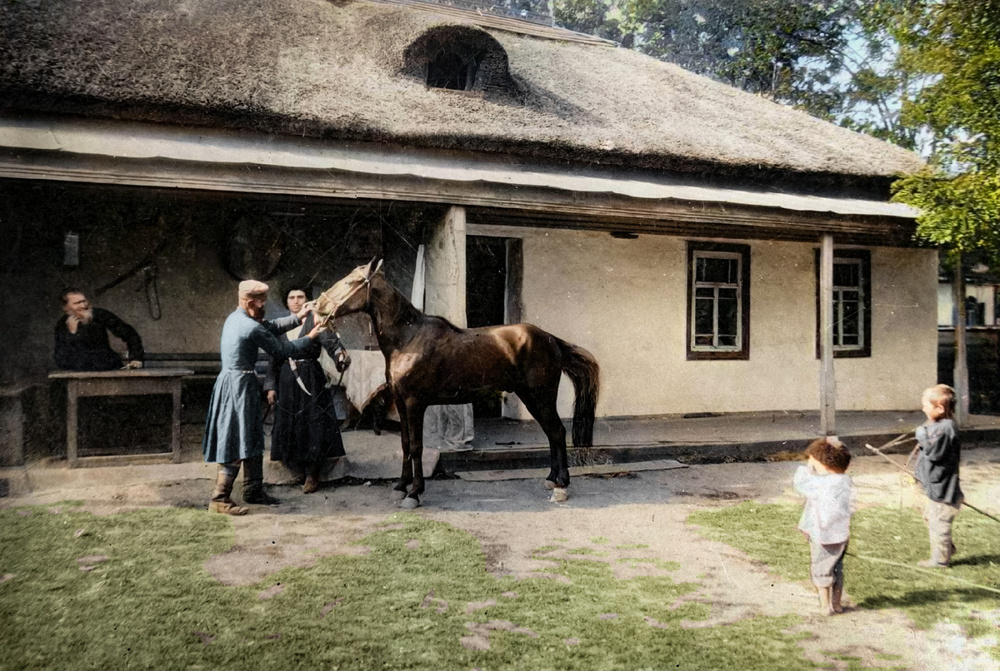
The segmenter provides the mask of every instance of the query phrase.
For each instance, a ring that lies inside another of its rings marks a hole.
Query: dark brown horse
[[[555,489],[554,500],[564,500],[569,480],[566,446],[566,432],[558,415],[556,401],[562,371],[573,381],[576,396],[573,421],[573,442],[576,447],[591,446],[599,382],[599,366],[591,354],[528,323],[462,330],[443,318],[423,314],[390,285],[375,262],[357,268],[321,295],[314,309],[320,318],[329,320],[352,313],[365,312],[371,317],[378,343],[386,359],[386,378],[400,417],[403,458],[402,475],[394,490],[405,508],[415,508],[423,491],[422,448],[424,413],[428,406],[470,403],[474,393],[484,390],[514,391],[547,435],[550,447],[550,470],[545,486]]]

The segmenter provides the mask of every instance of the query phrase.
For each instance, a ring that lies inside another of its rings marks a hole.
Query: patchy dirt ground
[[[710,619],[685,624],[692,627],[714,626],[758,615],[800,614],[806,618],[798,628],[811,634],[801,642],[805,654],[814,661],[848,668],[842,657],[857,657],[864,665],[932,669],[1000,669],[984,649],[997,641],[970,641],[955,627],[942,623],[931,631],[916,630],[900,611],[850,608],[842,615],[827,618],[817,615],[816,598],[809,585],[780,579],[735,549],[702,537],[686,520],[692,511],[750,499],[766,503],[798,501],[790,486],[794,463],[703,465],[617,478],[575,478],[567,504],[551,504],[539,481],[473,483],[456,480],[431,480],[418,513],[468,531],[482,542],[489,571],[496,575],[537,576],[553,563],[544,558],[570,557],[609,562],[618,578],[655,574],[669,575],[675,581],[696,583],[700,587],[680,599],[711,605]],[[274,487],[272,493],[283,500],[277,507],[253,506],[251,515],[235,519],[236,543],[230,550],[207,561],[206,569],[225,585],[249,585],[286,566],[308,567],[323,555],[367,552],[357,541],[398,510],[386,485],[327,487],[309,496],[292,487]],[[100,483],[70,491],[40,491],[24,497],[3,499],[0,505],[47,504],[68,498],[85,500],[90,511],[105,514],[149,506],[205,506],[212,484],[207,478],[163,482],[108,485]],[[896,471],[875,457],[857,458],[851,468],[860,506],[916,506],[917,497]],[[994,511],[1000,498],[1000,449],[967,451],[962,474],[967,500]],[[480,647],[490,632],[470,629],[467,645]]]

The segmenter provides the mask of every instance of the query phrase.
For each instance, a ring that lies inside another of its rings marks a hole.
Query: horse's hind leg
[[[400,397],[393,395],[394,400],[400,420],[400,434],[403,457],[401,477],[393,488],[392,495],[394,500],[400,500],[404,498],[413,478],[409,424],[409,418],[404,400]]]
[[[566,444],[566,430],[558,414],[556,403],[558,387],[551,389],[540,389],[518,394],[525,406],[541,427],[549,440],[550,452],[550,472],[546,479],[546,486],[560,488],[568,487],[570,479],[568,468],[568,464]]]

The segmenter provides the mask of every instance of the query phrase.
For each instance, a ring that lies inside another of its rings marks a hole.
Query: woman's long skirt
[[[314,360],[297,361],[298,374],[312,395],[306,394],[298,384],[287,361],[282,364],[277,383],[277,398],[271,446],[271,461],[280,461],[292,467],[303,468],[320,463],[328,458],[341,456],[345,454],[332,394],[326,387],[326,377],[318,361]]]

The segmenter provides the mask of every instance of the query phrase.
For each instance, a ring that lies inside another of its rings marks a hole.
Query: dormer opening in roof
[[[430,87],[466,91],[472,89],[479,68],[481,57],[480,53],[457,52],[446,49],[440,51],[427,65],[426,83]]]
[[[404,74],[420,79],[430,88],[480,93],[486,96],[519,97],[519,89],[509,73],[507,54],[501,44],[484,30],[468,26],[438,26],[427,31],[411,43],[404,52]]]

